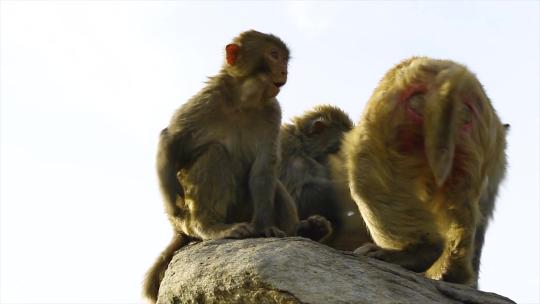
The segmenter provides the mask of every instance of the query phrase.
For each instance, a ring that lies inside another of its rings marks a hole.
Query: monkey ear
[[[320,119],[316,119],[318,120],[313,121],[311,125],[309,134],[312,135],[316,135],[322,133],[327,127],[326,123],[322,120]]]
[[[228,44],[225,49],[226,51],[226,60],[229,65],[234,65],[236,62],[238,53],[240,49],[240,46],[236,44],[232,43],[234,44]]]

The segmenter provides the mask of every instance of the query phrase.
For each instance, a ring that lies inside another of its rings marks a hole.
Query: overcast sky
[[[207,77],[217,73],[223,61],[224,46],[240,32],[250,29],[273,33],[287,42],[292,52],[289,81],[278,97],[282,105],[284,121],[318,104],[327,103],[341,107],[357,122],[372,91],[386,71],[404,58],[417,54],[453,60],[466,65],[478,75],[503,122],[511,124],[507,150],[509,165],[507,177],[501,189],[494,217],[488,230],[481,267],[480,289],[508,296],[519,303],[539,303],[540,267],[539,155],[540,131],[540,5],[538,1],[488,2],[295,2],[53,1],[1,1],[0,10],[0,303],[139,303],[142,276],[171,238],[171,229],[164,215],[155,172],[155,154],[159,131],[167,124],[174,110],[200,89]]]

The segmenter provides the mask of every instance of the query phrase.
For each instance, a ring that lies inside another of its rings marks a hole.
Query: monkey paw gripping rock
[[[339,251],[309,240],[297,238],[260,238],[256,239],[207,241],[186,246],[178,251],[171,262],[160,287],[158,304],[181,303],[322,303],[328,304],[337,303],[489,303],[515,303],[509,299],[492,293],[483,292],[465,286],[427,279],[421,275],[406,270],[398,266],[347,252]]]

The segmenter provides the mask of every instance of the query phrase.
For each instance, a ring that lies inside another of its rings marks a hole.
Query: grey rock
[[[188,245],[177,252],[171,262],[160,287],[158,304],[181,303],[298,303],[322,304],[343,303],[469,303],[495,304],[515,303],[509,299],[492,293],[483,292],[466,286],[427,279],[423,276],[394,265],[348,252],[340,251],[306,239],[305,238],[263,238],[239,240],[219,240],[202,242]]]

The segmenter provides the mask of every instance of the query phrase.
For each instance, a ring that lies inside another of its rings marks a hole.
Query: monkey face
[[[266,69],[265,69],[268,73],[270,82],[275,88],[276,96],[279,92],[279,88],[283,86],[287,82],[288,55],[285,51],[275,46],[269,46],[264,55],[264,64],[266,65]]]
[[[276,96],[279,92],[280,87],[286,83],[287,79],[287,68],[289,57],[289,51],[286,45],[277,37],[251,30],[243,33],[225,48],[226,54],[226,71],[232,76],[239,79],[243,79],[255,76],[264,81],[264,96],[268,98]]]
[[[287,80],[288,57],[287,53],[280,49],[276,47],[272,46],[267,51],[265,55],[267,64],[268,64],[270,72],[272,78],[275,82],[277,86],[281,86],[285,84]]]

